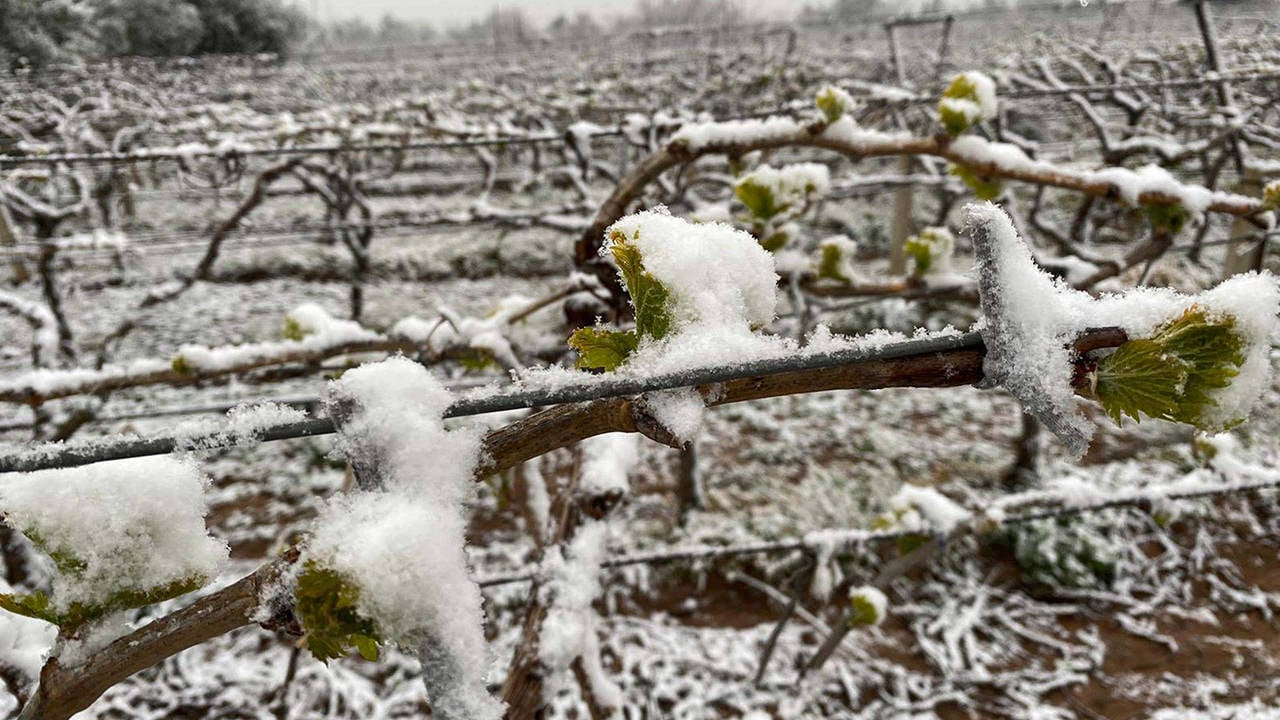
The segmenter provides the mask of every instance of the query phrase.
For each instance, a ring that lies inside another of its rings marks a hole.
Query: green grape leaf
[[[1125,414],[1137,421],[1142,413],[1158,418],[1171,418],[1177,411],[1177,389],[1187,378],[1185,365],[1166,356],[1160,344],[1150,340],[1139,339],[1129,341],[1119,346],[1116,351],[1101,362],[1097,371],[1095,391],[1105,411],[1118,425]]]
[[[622,239],[615,238],[611,250],[631,299],[635,314],[636,332],[641,338],[661,339],[668,333],[672,321],[668,290],[644,268],[640,251],[636,246]]]
[[[1217,405],[1212,393],[1229,386],[1244,362],[1244,341],[1236,331],[1235,319],[1229,316],[1212,317],[1201,308],[1193,306],[1147,339],[1130,340],[1100,362],[1096,374],[1095,393],[1111,417],[1118,423],[1123,414],[1138,420],[1140,413],[1153,417],[1192,425],[1203,430],[1221,430],[1220,424],[1212,422],[1207,413]]]
[[[308,333],[294,318],[286,316],[284,320],[283,337],[288,340],[301,341]]]
[[[309,651],[318,659],[327,664],[328,660],[345,656],[354,648],[366,659],[375,660],[378,656],[379,646],[382,642],[374,622],[358,613],[360,587],[334,570],[322,566],[314,560],[307,560],[298,578],[295,593],[295,609],[304,629],[304,641]]]
[[[947,133],[954,137],[968,130],[978,118],[973,115],[981,115],[981,95],[977,86],[966,73],[955,76],[944,92],[938,103],[939,119]]]
[[[873,601],[864,595],[855,593],[850,596],[851,611],[850,624],[856,626],[868,626],[877,625],[884,619]]]
[[[1181,232],[1191,218],[1191,214],[1185,207],[1175,204],[1169,205],[1151,205],[1144,208],[1147,219],[1154,228],[1167,231],[1171,234],[1176,235]]]
[[[969,168],[961,165],[953,165],[949,174],[959,177],[974,193],[977,198],[981,200],[991,201],[999,197],[1003,189],[1001,182],[997,179],[979,175]]]
[[[468,372],[479,372],[491,369],[501,369],[501,366],[491,351],[480,348],[471,348],[457,360],[463,369]]]
[[[5,593],[0,595],[0,608],[16,614],[41,620],[56,625],[60,625],[60,616],[52,609],[50,597],[38,591],[28,595],[20,595]]]
[[[1181,389],[1178,408],[1172,419],[1200,427],[1206,411],[1217,405],[1212,396],[1213,391],[1228,387],[1244,362],[1243,340],[1235,331],[1235,319],[1230,317],[1212,319],[1201,309],[1192,306],[1179,318],[1161,330],[1154,339],[1163,345],[1167,353],[1188,365],[1187,378]]]
[[[816,95],[815,101],[816,105],[823,115],[826,122],[831,123],[840,119],[846,111],[845,97],[835,88],[831,86],[827,86]]]
[[[941,123],[948,134],[954,137],[959,135],[970,127],[970,120],[968,115],[949,104],[939,104],[939,118]]]
[[[735,195],[753,216],[762,220],[769,220],[787,208],[778,205],[772,189],[768,186],[759,183],[750,177],[735,182],[734,189]]]
[[[789,240],[787,233],[783,231],[778,231],[759,241],[761,245],[766,251],[773,253],[783,248]]]
[[[173,358],[171,365],[173,371],[181,376],[188,376],[196,374],[196,369],[183,355],[178,355]]]
[[[904,242],[904,252],[911,257],[914,263],[914,274],[922,275],[928,272],[932,264],[933,255],[931,245],[923,240],[918,236],[911,236]]]
[[[1276,180],[1267,184],[1263,189],[1263,197],[1262,202],[1264,210],[1280,211],[1280,180]]]
[[[616,370],[636,349],[638,342],[636,333],[632,331],[619,331],[596,327],[586,327],[575,330],[567,343],[580,354],[576,366],[581,369],[598,369],[606,371]]]
[[[841,248],[834,244],[826,244],[821,247],[821,254],[818,266],[818,277],[830,279],[846,284],[852,281],[841,270],[843,255]]]

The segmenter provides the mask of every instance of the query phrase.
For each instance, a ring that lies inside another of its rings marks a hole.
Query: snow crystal
[[[29,536],[37,536],[46,551],[73,559],[80,569],[56,573],[52,588],[54,607],[63,612],[76,602],[95,606],[122,590],[146,591],[193,579],[215,577],[229,555],[227,545],[207,535],[204,520],[206,478],[191,461],[163,456],[107,462],[81,467],[9,475],[0,486],[0,505],[8,522]]]
[[[1213,289],[1191,297],[1166,288],[1139,288],[1094,299],[1087,293],[1073,289],[1039,269],[1005,213],[992,203],[968,205],[967,214],[971,227],[983,228],[975,237],[987,353],[984,369],[987,379],[1008,389],[1076,454],[1084,453],[1094,428],[1077,407],[1069,343],[1088,327],[1119,326],[1132,338],[1146,337],[1194,305],[1211,313],[1233,316],[1243,337],[1245,361],[1230,386],[1212,393],[1216,406],[1208,411],[1207,425],[1223,425],[1247,416],[1270,380],[1269,352],[1271,337],[1277,333],[1276,311],[1280,304],[1280,290],[1273,275],[1263,272],[1234,276]]]
[[[274,402],[265,401],[258,403],[247,403],[236,406],[227,412],[226,420],[216,419],[187,421],[179,424],[172,432],[177,449],[196,452],[256,443],[264,431],[272,427],[305,420],[306,413],[296,408]]]

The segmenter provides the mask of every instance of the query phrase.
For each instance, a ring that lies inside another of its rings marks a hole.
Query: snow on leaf
[[[216,575],[229,554],[225,544],[209,536],[204,524],[206,479],[193,463],[169,456],[101,463],[84,467],[16,474],[0,486],[0,505],[7,520],[53,558],[55,570],[49,607],[62,624],[81,624],[118,610],[151,604],[194,590]],[[42,604],[37,600],[14,601],[31,610]]]
[[[668,305],[670,292],[645,269],[639,248],[629,242],[623,233],[612,233],[611,237],[613,241],[609,247],[632,302],[636,320],[636,332],[641,338],[662,339],[671,327],[671,311]]]
[[[849,589],[849,599],[852,611],[850,619],[851,624],[857,626],[879,626],[887,616],[888,601],[883,592],[874,586],[862,586]]]
[[[815,99],[815,104],[822,113],[827,123],[838,121],[853,105],[853,98],[845,91],[834,86],[828,85],[818,92]]]

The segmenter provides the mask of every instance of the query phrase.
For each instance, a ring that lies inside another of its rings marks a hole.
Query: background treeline
[[[179,56],[218,53],[284,53],[306,28],[305,17],[275,0],[1,0],[0,5],[0,67],[15,68],[40,66],[83,59],[125,56]]]

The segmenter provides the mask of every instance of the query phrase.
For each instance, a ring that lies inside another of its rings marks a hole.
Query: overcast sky
[[[441,27],[465,24],[474,19],[482,18],[496,7],[522,9],[534,22],[547,23],[562,12],[571,14],[581,11],[590,11],[598,17],[610,16],[629,10],[634,4],[634,0],[293,0],[307,14],[318,8],[323,20],[362,17],[372,22],[389,12],[405,19],[428,20]],[[789,16],[795,13],[801,4],[793,0],[750,0],[744,3],[754,14],[772,17]]]

